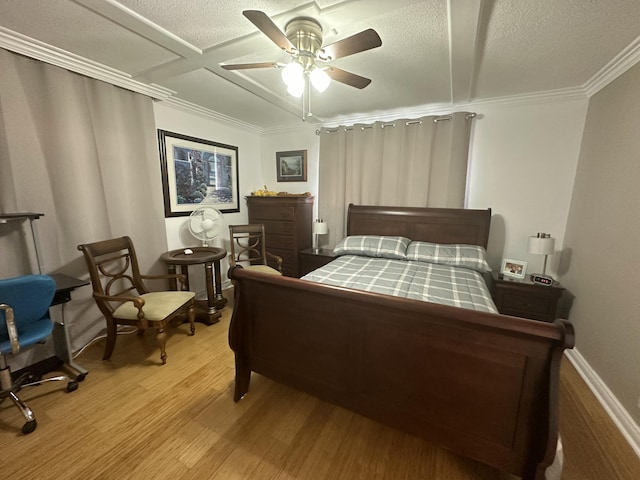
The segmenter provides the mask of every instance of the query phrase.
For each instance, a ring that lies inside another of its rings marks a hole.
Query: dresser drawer
[[[505,292],[502,299],[502,305],[505,310],[514,311],[525,311],[533,313],[548,314],[553,303],[548,297],[524,294],[516,292]]]
[[[296,251],[296,239],[292,236],[278,235],[266,234],[266,246],[267,250],[271,251],[276,249],[280,250],[291,251]]]
[[[264,224],[265,230],[268,234],[279,235],[286,235],[291,236],[295,235],[295,223],[286,221],[262,221],[258,222]],[[255,223],[258,223],[257,220]]]
[[[286,220],[291,221],[295,220],[295,209],[293,206],[279,205],[255,205],[251,207],[250,216],[250,223],[264,223],[263,220]]]

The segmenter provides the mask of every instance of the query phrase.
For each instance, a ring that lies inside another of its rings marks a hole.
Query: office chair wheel
[[[37,426],[37,422],[34,418],[34,420],[26,422],[21,429],[23,434],[29,434],[33,432],[36,428]]]
[[[85,378],[86,374],[78,374],[75,379],[77,382],[81,382],[85,380]]]
[[[76,381],[72,380],[73,381],[68,382],[67,387],[67,392],[72,392],[78,389],[78,384]]]

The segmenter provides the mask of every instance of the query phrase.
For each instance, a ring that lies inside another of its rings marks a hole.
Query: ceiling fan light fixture
[[[293,83],[287,87],[287,92],[292,96],[298,98],[302,97],[302,96],[304,92],[304,81],[303,81],[299,83]]]
[[[293,61],[285,66],[281,74],[283,80],[286,85],[289,86],[296,84],[303,84],[304,80],[304,69],[302,65],[297,61]]]
[[[302,119],[311,115],[311,86],[319,93],[324,92],[333,81],[361,89],[369,85],[372,80],[329,65],[323,68],[316,65],[316,61],[330,61],[379,47],[383,44],[378,34],[370,28],[327,45],[323,45],[323,29],[321,23],[312,17],[295,17],[287,23],[283,32],[265,12],[257,10],[244,10],[242,14],[276,45],[292,57],[291,63],[285,66],[277,62],[266,62],[220,65],[224,70],[239,70],[261,68],[283,68],[281,75],[289,94],[297,98],[303,97]]]
[[[314,88],[320,93],[324,92],[327,89],[331,82],[331,79],[327,73],[322,69],[316,66],[310,73],[310,80]]]

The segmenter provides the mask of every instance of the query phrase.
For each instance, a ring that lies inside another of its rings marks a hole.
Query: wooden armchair
[[[115,346],[118,325],[129,325],[136,326],[140,335],[150,326],[156,328],[156,340],[160,349],[162,365],[166,363],[166,327],[169,321],[185,313],[190,324],[190,336],[195,333],[194,293],[186,291],[149,292],[142,280],[176,278],[180,283],[180,289],[184,288],[184,275],[178,274],[154,275],[141,275],[133,243],[128,236],[118,238],[80,245],[77,248],[82,251],[88,267],[93,288],[93,297],[107,322],[107,341],[103,357],[104,361],[110,358]]]
[[[266,245],[264,224],[251,224],[247,225],[229,225],[231,246],[230,249],[230,268],[242,262],[243,268],[250,269],[264,273],[282,275],[282,258],[266,251]],[[268,265],[268,259],[272,259],[272,264],[276,264],[276,270]]]

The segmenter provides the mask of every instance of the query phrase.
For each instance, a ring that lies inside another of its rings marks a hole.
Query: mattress
[[[303,280],[412,299],[487,312],[498,313],[483,276],[480,272],[467,268],[416,261],[369,257],[354,255],[344,255],[302,277]]]

